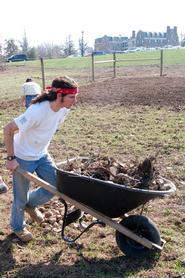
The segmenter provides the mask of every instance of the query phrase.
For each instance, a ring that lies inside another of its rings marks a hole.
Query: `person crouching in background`
[[[26,109],[30,106],[32,99],[36,98],[40,93],[41,95],[41,89],[40,85],[35,82],[32,82],[34,81],[30,78],[27,78],[25,83],[22,86],[22,95],[21,100],[22,106],[25,106],[26,108]]]

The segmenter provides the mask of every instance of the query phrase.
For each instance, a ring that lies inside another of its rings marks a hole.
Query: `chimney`
[[[133,29],[132,34],[132,38],[135,38],[135,31]]]

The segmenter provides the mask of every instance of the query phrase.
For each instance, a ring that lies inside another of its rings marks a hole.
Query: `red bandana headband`
[[[50,92],[51,91],[58,93],[65,94],[75,94],[79,93],[79,89],[77,88],[57,88],[49,86],[45,88]]]

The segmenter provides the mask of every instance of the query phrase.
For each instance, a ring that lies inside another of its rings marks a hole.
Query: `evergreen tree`
[[[8,39],[10,40],[5,40],[5,46],[4,48],[5,56],[10,56],[14,54],[18,53],[19,49],[18,45],[17,45],[15,40],[13,39]]]
[[[68,56],[76,54],[76,52],[73,41],[72,40],[70,34],[66,39],[66,41],[62,48],[64,55],[64,56]]]

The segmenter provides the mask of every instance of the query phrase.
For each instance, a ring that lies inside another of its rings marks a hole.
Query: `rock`
[[[53,218],[49,218],[48,221],[50,224],[54,224],[56,221],[56,217],[51,217]]]
[[[45,208],[44,207],[40,207],[39,210],[40,212],[44,213],[45,212]]]
[[[62,215],[58,214],[57,216],[56,214],[56,220],[59,221],[62,219]]]
[[[44,233],[47,233],[51,231],[53,229],[49,226],[46,226],[44,229]]]
[[[54,215],[53,214],[51,211],[47,211],[45,214],[45,218],[49,218]]]
[[[54,228],[58,228],[59,226],[59,225],[56,221],[53,225]]]

